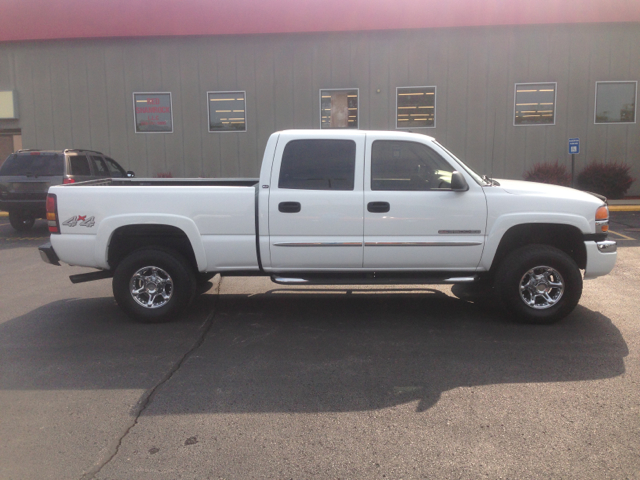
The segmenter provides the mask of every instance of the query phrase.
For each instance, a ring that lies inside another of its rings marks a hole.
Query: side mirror
[[[453,170],[451,180],[451,191],[468,191],[469,187],[466,181],[460,172]]]
[[[127,171],[126,173],[126,177],[129,178],[133,178],[135,177],[135,173],[132,171]]]

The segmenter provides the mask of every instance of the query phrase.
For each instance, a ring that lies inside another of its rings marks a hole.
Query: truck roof
[[[274,132],[277,134],[284,134],[303,137],[304,138],[350,138],[368,135],[390,137],[405,140],[414,140],[419,139],[423,141],[425,138],[430,141],[435,141],[434,137],[429,136],[417,133],[401,131],[367,130],[343,129],[327,129],[323,130],[315,129],[290,129]]]

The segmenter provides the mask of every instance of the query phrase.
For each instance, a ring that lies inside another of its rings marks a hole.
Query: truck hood
[[[596,198],[605,204],[607,198],[572,188],[555,185],[526,181],[499,179],[495,179],[500,183],[500,187],[509,194],[518,195],[548,196],[552,197],[592,201]]]

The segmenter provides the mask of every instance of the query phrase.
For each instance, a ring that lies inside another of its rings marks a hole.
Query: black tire
[[[32,214],[21,212],[17,212],[13,211],[9,213],[9,218],[11,226],[17,231],[22,232],[30,230],[33,226],[35,222],[35,218]]]
[[[119,263],[115,271],[112,283],[113,293],[117,303],[131,318],[144,323],[161,323],[177,319],[195,296],[196,280],[194,270],[186,259],[176,251],[159,247],[147,247],[136,250]],[[142,286],[143,278],[146,282],[144,288]],[[138,286],[138,293],[134,293]]]
[[[513,251],[499,265],[495,277],[494,289],[503,307],[513,320],[524,323],[539,324],[549,324],[557,322],[571,313],[578,303],[582,294],[583,282],[581,272],[573,259],[561,250],[547,245],[532,244]]]

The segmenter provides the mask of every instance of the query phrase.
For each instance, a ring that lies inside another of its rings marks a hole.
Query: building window
[[[399,87],[396,89],[397,93],[397,101],[396,128],[400,129],[415,128],[431,128],[435,127],[435,110],[436,86],[430,87]]]
[[[135,128],[136,133],[173,133],[172,108],[171,92],[157,92],[155,93],[133,93],[134,108]]]
[[[623,82],[596,82],[595,121],[596,124],[618,123],[636,123],[635,114],[637,87],[637,81],[625,81]]]
[[[515,85],[515,96],[514,125],[555,125],[556,83],[519,83]]]
[[[322,129],[333,128],[349,128],[358,129],[358,89],[326,89],[320,91],[320,108],[321,120],[320,124]]]
[[[207,92],[207,96],[209,127],[209,132],[236,132],[247,131],[246,116],[246,91],[228,91],[226,92]]]

